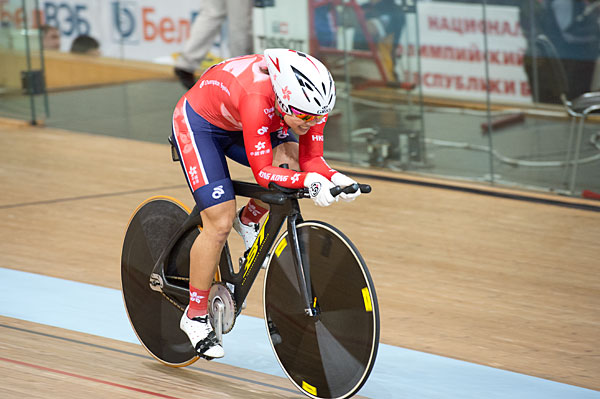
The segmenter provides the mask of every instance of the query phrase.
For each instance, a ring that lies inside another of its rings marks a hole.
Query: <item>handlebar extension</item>
[[[343,188],[339,186],[337,186],[331,189],[330,192],[334,197],[342,193],[342,192],[348,194],[354,193],[358,190],[360,190],[362,194],[363,193],[370,193],[372,189],[370,185],[366,184],[360,184],[356,183],[354,184]]]
[[[283,187],[271,181],[269,188],[276,191],[263,194],[259,198],[264,202],[273,204],[282,205],[286,201],[288,197],[297,198],[308,198],[309,196],[308,189],[304,188],[300,189],[292,189]],[[372,190],[371,186],[367,184],[362,184],[356,183],[352,185],[344,187],[336,186],[330,189],[331,195],[335,197],[343,192],[349,194],[354,193],[359,190],[363,193],[370,193]]]

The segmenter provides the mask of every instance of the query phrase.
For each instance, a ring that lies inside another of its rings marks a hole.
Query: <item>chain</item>
[[[172,299],[163,292],[160,293],[164,296],[162,297],[164,297],[176,307],[183,312],[185,309]]]
[[[166,276],[167,279],[179,280],[184,281],[189,281],[189,277],[173,276]]]

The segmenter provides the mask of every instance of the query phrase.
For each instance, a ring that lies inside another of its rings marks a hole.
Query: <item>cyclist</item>
[[[212,66],[179,101],[173,113],[173,141],[177,149],[182,167],[203,220],[203,229],[191,248],[190,259],[190,300],[179,325],[187,335],[198,353],[207,358],[218,358],[224,356],[224,350],[218,341],[207,317],[208,295],[222,250],[232,226],[241,234],[248,250],[256,237],[260,220],[268,211],[268,205],[253,199],[236,212],[235,196],[225,156],[251,168],[257,182],[266,188],[271,181],[288,188],[309,188],[310,195],[317,206],[329,206],[338,199],[329,193],[330,187],[355,184],[354,180],[329,167],[323,157],[323,131],[329,112],[333,109],[336,98],[334,81],[326,67],[317,59],[304,53],[287,49],[266,49],[264,53],[233,58]],[[360,190],[353,194],[340,194],[341,199],[351,201],[360,194]],[[291,169],[275,167],[286,162]]]

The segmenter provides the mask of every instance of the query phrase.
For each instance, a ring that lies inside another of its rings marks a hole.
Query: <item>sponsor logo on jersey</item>
[[[225,85],[225,84],[217,80],[204,80],[200,82],[199,88],[203,88],[204,86],[208,86],[210,85],[219,87],[222,91],[223,91],[229,96],[231,95],[229,90]]]
[[[311,136],[312,140],[312,141],[323,142],[324,140],[323,135],[313,135]]]
[[[267,126],[263,126],[257,130],[257,132],[259,135],[263,135],[268,132],[268,128]]]
[[[285,175],[269,173],[269,172],[260,171],[259,173],[259,177],[275,182],[285,182],[288,180],[289,176]]]
[[[277,137],[280,139],[284,139],[288,137],[289,135],[288,131],[286,130],[280,129],[277,134]]]
[[[199,184],[199,178],[196,166],[190,166],[188,172],[189,177],[193,186],[197,184]]]
[[[255,148],[257,151],[264,150],[266,146],[266,142],[262,141],[259,141],[255,146]]]
[[[262,111],[271,119],[273,119],[274,115],[274,107],[270,107],[272,108],[267,108]]]
[[[250,152],[250,155],[253,156],[259,156],[271,153],[271,149],[265,149],[267,150],[255,151]]]
[[[213,190],[212,196],[215,200],[221,198],[225,193],[224,188],[223,190],[223,185],[218,185],[220,186],[216,186]]]
[[[264,141],[259,141],[255,146],[256,151],[249,152],[251,156],[258,156],[271,153],[271,149],[270,148],[266,148],[266,142]]]

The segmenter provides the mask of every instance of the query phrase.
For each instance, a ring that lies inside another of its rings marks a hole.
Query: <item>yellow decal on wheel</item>
[[[317,388],[309,384],[304,381],[302,381],[302,389],[311,394],[315,396],[317,396]]]
[[[372,310],[372,305],[368,287],[366,287],[362,289],[362,291],[363,299],[365,304],[365,308],[367,312],[371,312]]]
[[[277,257],[279,257],[281,253],[285,248],[287,245],[287,240],[284,238],[277,247],[275,253]]]

